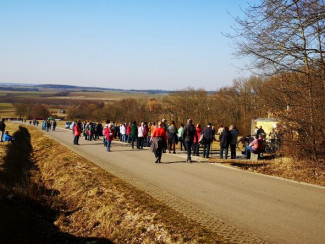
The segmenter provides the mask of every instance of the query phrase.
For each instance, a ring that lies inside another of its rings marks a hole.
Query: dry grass
[[[118,243],[214,243],[223,241],[220,237],[156,200],[96,166],[90,162],[74,153],[65,147],[46,136],[40,131],[32,127],[28,127],[31,134],[33,149],[33,159],[39,169],[33,172],[32,181],[37,183],[38,188],[50,189],[43,192],[45,196],[41,197],[57,213],[54,223],[60,232],[78,238],[94,238],[98,240],[111,240]]]
[[[64,99],[87,100],[91,101],[92,100],[96,100],[96,101],[100,100],[102,101],[111,102],[123,99],[127,99],[131,98],[138,99],[160,98],[166,95],[162,94],[151,94],[139,92],[132,92],[113,91],[91,92],[83,92],[79,91],[81,92],[70,92],[68,96],[51,96],[50,98],[59,100]]]
[[[226,160],[220,159],[212,159],[211,161],[216,163],[227,164],[237,168],[258,173],[280,177],[297,181],[325,186],[325,161],[320,161],[316,163],[311,161],[295,161],[289,158],[279,158],[274,160],[261,160],[257,161],[241,160],[236,160],[230,159]]]

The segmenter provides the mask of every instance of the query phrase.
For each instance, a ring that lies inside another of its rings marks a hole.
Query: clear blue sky
[[[231,41],[222,35],[222,32],[229,32],[234,20],[227,12],[235,16],[240,14],[240,7],[247,7],[246,1],[240,0],[123,0],[56,0],[52,1],[10,0],[0,2],[0,82],[25,83],[46,83],[131,89],[163,89],[174,90],[189,87],[215,90],[223,86],[231,85],[233,79],[244,75],[235,66],[242,62],[232,57]]]

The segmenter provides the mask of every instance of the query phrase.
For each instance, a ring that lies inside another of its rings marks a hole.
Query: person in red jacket
[[[113,141],[114,135],[114,130],[111,124],[107,125],[109,126],[105,126],[104,133],[105,139],[106,137],[107,151],[110,152],[111,152],[111,142]]]
[[[166,150],[167,145],[166,140],[167,142],[167,135],[166,131],[163,127],[163,126],[162,122],[158,122],[158,126],[154,131],[152,134],[151,139],[152,142],[151,147],[152,151],[153,151],[156,158],[155,164],[156,163],[160,163],[161,161],[162,153],[165,148]]]
[[[126,127],[126,142],[130,143],[130,138],[131,130],[131,126],[130,128],[131,123],[129,122]]]
[[[79,122],[73,127],[74,133],[74,140],[73,144],[75,145],[79,145],[79,138],[82,132],[81,126],[82,128],[81,121],[77,121]]]
[[[259,155],[257,156],[260,156],[261,151],[262,153],[263,145],[263,136],[261,135],[256,135],[256,138],[248,145],[250,146],[246,146],[246,158],[249,159],[250,159],[251,153],[252,152]]]
[[[201,130],[201,125],[199,124],[197,124],[196,129],[197,136],[195,138],[194,136],[193,149],[193,155],[198,156],[199,156],[199,147],[200,147],[199,143],[199,139],[201,135],[202,129]]]

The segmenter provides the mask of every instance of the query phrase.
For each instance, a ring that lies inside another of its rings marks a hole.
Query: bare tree
[[[211,119],[210,108],[211,100],[208,95],[206,91],[202,90],[196,90],[191,88],[187,88],[189,89],[182,90],[172,93],[166,97],[163,101],[163,105],[162,105],[164,116],[170,120],[175,120],[177,124],[184,123],[188,118],[192,118],[197,123],[201,123],[205,124]]]
[[[324,113],[325,65],[324,57],[325,27],[325,6],[323,0],[262,0],[259,5],[250,6],[244,11],[245,18],[236,18],[235,34],[227,35],[234,40],[236,48],[236,54],[247,56],[251,58],[250,68],[265,75],[278,75],[279,83],[281,85],[278,90],[289,104],[283,104],[283,112],[277,114],[286,122],[288,122],[286,126],[291,127],[294,121],[299,124],[299,134],[304,134],[305,143],[308,150],[304,150],[313,160],[317,160],[321,154],[319,145],[324,139],[324,133],[321,128],[323,124],[320,122]],[[290,114],[284,109],[290,106]],[[301,145],[301,140],[296,142]],[[303,118],[296,118],[300,116]]]

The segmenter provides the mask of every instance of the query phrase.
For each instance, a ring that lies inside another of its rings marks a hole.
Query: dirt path
[[[50,136],[79,154],[85,157],[104,169],[114,174],[165,203],[180,212],[213,230],[231,242],[245,242],[250,243],[255,242],[288,243],[322,243],[325,238],[325,188],[311,186],[231,169],[206,162],[196,162],[187,165],[181,157],[167,154],[163,155],[162,164],[154,164],[154,155],[148,150],[134,150],[129,146],[114,142],[112,148],[113,152],[107,153],[100,140],[89,142],[81,138],[81,146],[72,146],[73,137],[71,132],[58,128],[56,132],[48,132]]]

